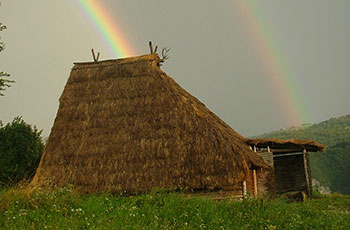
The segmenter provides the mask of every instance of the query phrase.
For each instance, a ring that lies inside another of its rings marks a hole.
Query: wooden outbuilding
[[[271,139],[249,139],[247,142],[253,151],[259,153],[270,166],[271,166],[273,173],[269,175],[269,180],[272,182],[266,186],[268,190],[273,191],[274,189],[277,193],[296,192],[303,192],[308,195],[312,194],[311,174],[309,156],[308,152],[324,152],[326,147],[326,146],[318,143],[312,140],[299,140],[295,139],[283,140],[273,138]]]

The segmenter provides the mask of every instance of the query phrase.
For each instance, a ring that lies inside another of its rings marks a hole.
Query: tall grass
[[[80,195],[69,188],[57,189],[50,191],[37,190],[33,192],[18,188],[0,190],[0,229],[271,229],[348,229],[350,225],[350,196],[333,195],[329,196],[324,196],[309,200],[303,203],[289,202],[282,199],[267,200],[263,199],[244,200],[240,202],[236,201],[214,201],[201,198],[185,198],[179,193],[154,192],[149,194],[129,197],[100,194]]]

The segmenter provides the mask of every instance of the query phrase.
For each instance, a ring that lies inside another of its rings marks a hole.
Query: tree
[[[8,73],[0,71],[0,92],[0,96],[4,96],[5,95],[1,93],[1,91],[4,91],[6,87],[10,87],[10,84],[15,82],[4,78],[11,76]],[[1,36],[0,39],[0,52],[4,50],[5,47],[3,42],[1,42]],[[0,32],[6,29],[6,26],[1,23],[0,24]]]
[[[21,117],[16,117],[13,121],[5,126],[4,127],[0,120],[0,186],[18,182],[24,179],[29,179],[34,176],[34,174],[39,164],[44,145],[41,133],[35,126],[33,127],[25,123]]]

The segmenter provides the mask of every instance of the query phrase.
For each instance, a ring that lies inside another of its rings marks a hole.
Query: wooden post
[[[310,179],[309,174],[308,167],[307,158],[306,156],[307,152],[305,148],[303,151],[304,167],[305,174],[305,178],[307,189],[307,195],[310,196],[311,194],[311,187],[309,177]]]
[[[243,197],[244,199],[247,195],[247,191],[246,182],[244,179],[243,183],[242,188],[243,186],[242,190],[243,188]]]
[[[254,194],[253,193],[254,197],[256,197],[258,193],[257,188],[257,176],[255,168],[253,171],[253,180]]]

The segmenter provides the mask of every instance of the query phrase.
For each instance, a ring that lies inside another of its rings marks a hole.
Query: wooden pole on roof
[[[100,56],[100,52],[98,52],[96,59],[96,63],[98,61]]]
[[[152,43],[150,40],[149,43],[150,53],[153,54],[154,53]]]
[[[97,58],[94,51],[94,49],[91,49],[92,54],[94,62],[98,62],[98,61],[100,54],[98,51]]]

